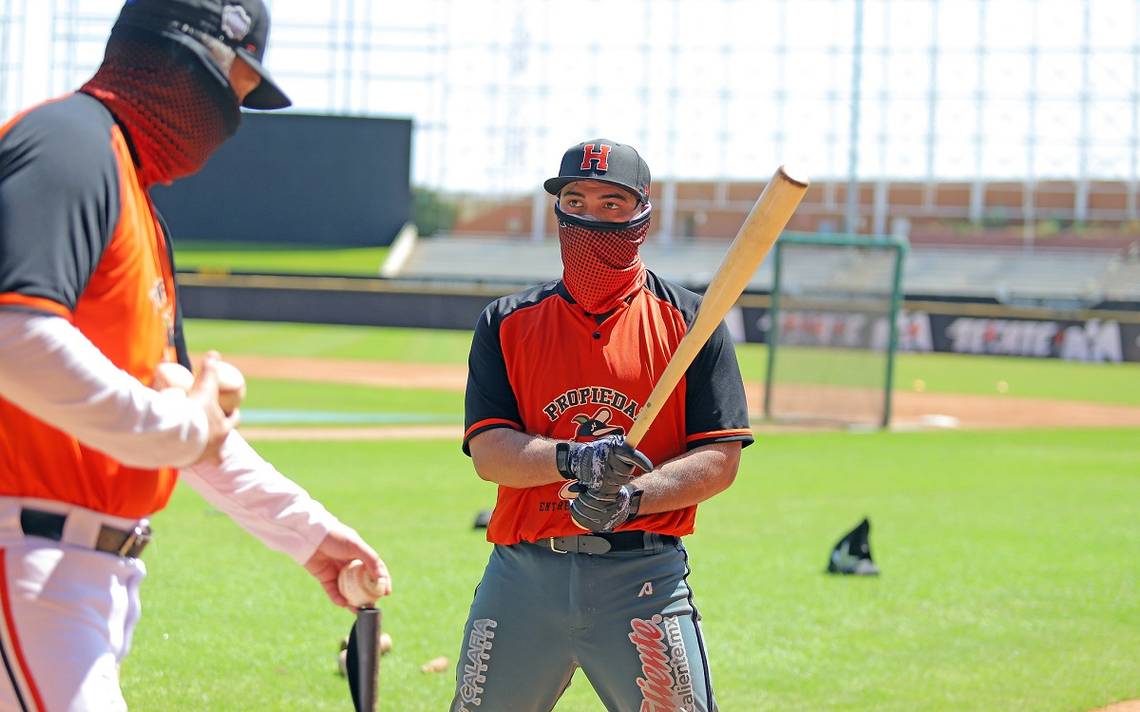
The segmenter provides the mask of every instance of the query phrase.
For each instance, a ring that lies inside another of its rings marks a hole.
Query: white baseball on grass
[[[338,576],[338,590],[353,607],[358,608],[371,606],[383,595],[383,591],[378,580],[372,577],[366,570],[362,561],[358,559],[354,559],[341,570]]]

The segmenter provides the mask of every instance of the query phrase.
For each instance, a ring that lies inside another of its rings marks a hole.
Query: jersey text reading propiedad
[[[551,422],[555,421],[567,410],[574,407],[591,404],[599,404],[609,406],[631,418],[635,418],[640,406],[638,402],[621,392],[611,388],[595,386],[570,389],[551,400],[543,409]]]
[[[690,669],[679,622],[673,617],[654,615],[649,620],[632,619],[629,639],[636,646],[642,666],[642,676],[635,680],[644,697],[639,712],[675,712],[679,710],[690,712],[694,709]]]
[[[478,707],[481,703],[484,689],[482,685],[486,680],[484,673],[489,669],[486,663],[490,658],[490,652],[493,646],[492,641],[495,635],[493,629],[497,627],[497,622],[492,619],[478,619],[473,622],[465,656],[467,661],[463,668],[462,683],[458,692],[463,705],[460,710],[466,711],[471,707]]]

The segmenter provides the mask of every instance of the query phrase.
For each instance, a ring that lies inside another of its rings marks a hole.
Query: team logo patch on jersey
[[[641,664],[641,675],[635,681],[642,694],[641,712],[676,712],[680,710],[691,712],[695,709],[693,682],[680,624],[676,616],[663,616],[656,614],[648,619],[630,619],[631,632],[628,636],[638,653]]]
[[[558,495],[561,500],[568,502],[577,498],[578,494],[576,485],[579,483],[575,482],[567,482],[562,485],[559,491]],[[565,508],[563,505],[558,508]]]
[[[168,302],[165,283],[162,277],[156,278],[148,292],[148,296],[157,311],[161,311],[166,306]]]
[[[592,417],[584,414],[576,414],[571,420],[578,425],[574,440],[581,438],[594,439],[613,434],[625,435],[625,429],[619,426],[613,426],[608,424],[614,413],[608,408],[603,407],[596,412]]]
[[[640,404],[626,394],[611,388],[595,386],[589,386],[570,389],[552,399],[543,409],[551,422],[555,422],[569,409],[587,405],[599,405],[612,409],[610,413],[612,418],[613,412],[620,412],[633,420],[640,408]],[[596,411],[595,418],[602,412]],[[608,418],[603,424],[608,423]],[[574,421],[580,425],[579,421]]]

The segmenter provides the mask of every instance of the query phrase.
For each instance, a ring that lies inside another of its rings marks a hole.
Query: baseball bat
[[[375,712],[378,708],[378,681],[380,654],[379,641],[381,630],[381,611],[373,607],[362,607],[357,609],[357,617],[350,633],[346,659],[346,666],[350,690],[356,712]]]
[[[337,585],[340,592],[356,611],[356,620],[350,632],[345,663],[351,696],[356,712],[376,712],[378,705],[378,680],[380,655],[381,613],[374,603],[387,592],[379,581],[371,577],[361,560],[355,559],[343,567],[337,576]]]
[[[635,448],[643,438],[664,404],[697,354],[734,304],[792,216],[807,190],[808,182],[789,175],[784,166],[780,166],[759,197],[738,232],[721,264],[707,288],[693,323],[683,338],[635,419],[625,440]]]

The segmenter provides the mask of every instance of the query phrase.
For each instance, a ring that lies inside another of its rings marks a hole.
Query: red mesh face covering
[[[191,56],[182,56],[161,45],[132,38],[114,38],[108,45],[105,60],[95,75],[79,90],[98,99],[107,106],[127,130],[138,160],[140,178],[145,188],[157,183],[167,184],[177,179],[197,172],[216,149],[236,131],[240,118],[237,97],[223,87]]]
[[[646,280],[645,267],[639,256],[639,247],[645,240],[649,227],[648,215],[643,219],[617,225],[600,222],[595,226],[575,216],[569,216],[556,209],[559,219],[559,236],[562,260],[564,266],[563,281],[574,300],[590,314],[605,314],[618,307],[624,300],[643,286]]]

